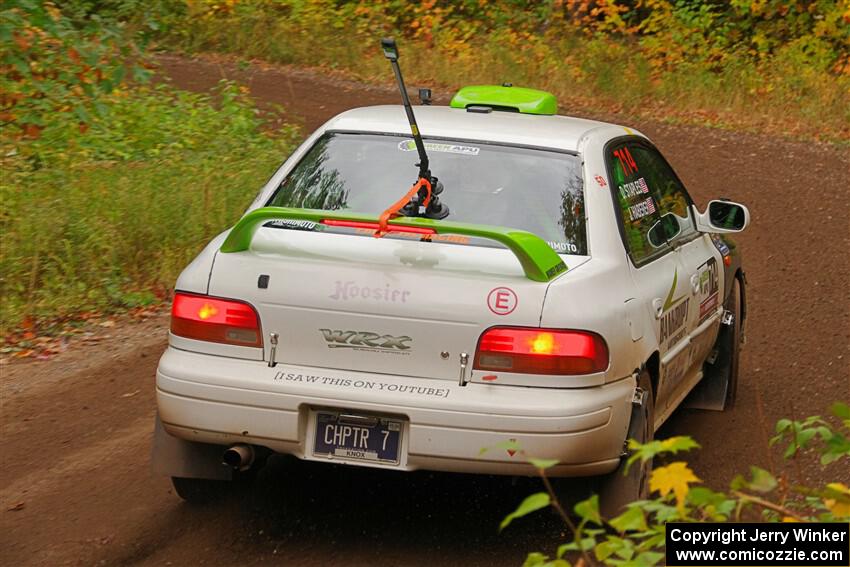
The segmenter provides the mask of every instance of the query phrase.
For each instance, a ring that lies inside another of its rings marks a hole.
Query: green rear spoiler
[[[403,217],[389,221],[388,228],[403,227],[433,230],[435,234],[450,234],[489,239],[500,243],[510,249],[519,261],[527,277],[533,281],[548,282],[568,269],[563,261],[540,237],[528,232],[509,228],[467,224],[422,218]],[[277,207],[265,207],[248,212],[233,228],[219,250],[223,253],[230,253],[248,250],[256,230],[267,221],[281,219],[311,221],[320,224],[324,221],[344,221],[356,223],[378,223],[377,217],[371,215],[337,211],[331,211]]]

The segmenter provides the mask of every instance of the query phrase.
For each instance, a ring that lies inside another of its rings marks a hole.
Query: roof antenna
[[[431,186],[431,196],[425,208],[424,216],[420,212],[421,203],[425,201],[428,192],[425,187],[421,187],[400,212],[406,216],[422,216],[433,219],[443,219],[449,215],[449,208],[440,201],[438,196],[443,190],[443,185],[436,177],[432,177],[429,167],[429,162],[424,143],[420,134],[398,62],[399,55],[397,46],[393,38],[385,38],[381,40],[381,45],[384,55],[391,63],[402,97],[403,104],[410,126],[416,148],[419,155],[419,180],[423,179],[429,182]]]

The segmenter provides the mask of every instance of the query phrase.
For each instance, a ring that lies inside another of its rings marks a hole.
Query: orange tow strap
[[[427,195],[422,205],[427,206],[430,202],[432,186],[430,182],[424,178],[420,178],[406,194],[399,200],[384,211],[379,218],[379,225],[378,229],[373,235],[378,238],[382,237],[388,233],[388,221],[398,216],[398,212],[403,208],[420,189],[424,185],[427,190]]]

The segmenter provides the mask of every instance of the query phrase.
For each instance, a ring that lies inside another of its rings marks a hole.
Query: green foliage
[[[504,529],[514,520],[525,516],[536,511],[550,506],[550,494],[543,492],[539,492],[526,497],[515,510],[503,519],[500,525],[500,530]]]
[[[71,0],[57,4],[41,0],[8,0],[0,10],[0,126],[0,165],[5,173],[0,181],[0,230],[4,236],[0,259],[0,331],[5,335],[25,321],[27,330],[36,330],[38,322],[78,316],[83,313],[145,306],[166,297],[179,271],[215,233],[236,220],[263,182],[294,146],[295,132],[288,127],[274,133],[264,132],[265,118],[236,85],[223,82],[212,96],[191,94],[165,86],[144,86],[149,76],[144,48],[153,33],[164,33],[172,21],[182,15],[185,5],[180,0]]]
[[[294,132],[288,128],[272,135],[262,132],[263,118],[233,84],[224,83],[214,97],[186,93],[164,86],[137,88],[99,98],[104,110],[93,117],[87,132],[68,127],[48,143],[43,140],[5,139],[2,166],[7,173],[0,182],[2,249],[0,255],[0,292],[4,299],[0,313],[4,334],[26,318],[46,320],[145,304],[167,295],[179,272],[212,236],[236,221],[269,174],[286,157],[294,144]],[[38,156],[38,168],[33,166],[32,156]]]
[[[668,453],[672,454],[700,447],[698,443],[690,437],[684,436],[677,436],[662,440],[654,440],[645,444],[641,444],[630,438],[628,447],[631,453],[627,462],[627,467],[629,467],[639,459],[643,463],[661,454]],[[674,283],[671,293],[675,287],[675,278]]]
[[[561,108],[593,108],[702,123],[767,129],[830,139],[850,139],[850,54],[850,13],[845,2],[835,0],[688,2],[681,0],[560,0],[556,2],[531,2],[527,0],[432,0],[416,3],[388,0],[369,2],[326,0],[186,0],[184,14],[160,39],[165,45],[191,51],[217,51],[287,63],[296,63],[344,69],[366,80],[388,80],[386,64],[376,45],[376,38],[389,34],[402,38],[405,73],[410,79],[452,85],[511,82],[550,90],[558,96]]]
[[[751,466],[749,478],[740,475],[733,480],[728,494],[702,486],[690,486],[699,481],[687,465],[680,460],[654,469],[650,478],[652,499],[630,503],[619,516],[604,519],[600,515],[597,495],[574,504],[573,510],[580,521],[577,526],[564,517],[572,537],[567,542],[560,544],[553,559],[540,552],[530,553],[524,563],[525,567],[570,567],[574,564],[567,558],[568,554],[582,554],[576,565],[651,566],[660,564],[664,557],[666,521],[714,522],[739,521],[760,512],[762,521],[847,521],[850,517],[850,487],[840,482],[831,482],[820,488],[812,488],[793,483],[787,471],[777,475],[758,467]],[[790,440],[790,450],[785,453],[786,459],[793,459],[802,451],[812,451],[830,458],[821,460],[824,466],[838,463],[839,469],[830,469],[841,476],[850,457],[850,448],[844,442],[850,429],[850,407],[843,403],[836,403],[830,409],[836,420],[828,420],[815,416],[799,422],[782,419],[777,424],[778,435],[773,441]],[[643,445],[630,441],[631,462],[690,450],[699,446],[688,437],[676,437]],[[502,528],[512,521],[537,509],[561,506],[545,475],[545,468],[539,467],[549,493],[539,493],[531,496],[539,506],[522,505],[503,522]]]
[[[770,441],[771,446],[781,441],[789,441],[784,453],[785,458],[792,457],[811,446],[813,442],[818,440],[822,442],[821,459],[821,464],[828,464],[850,456],[850,439],[846,436],[832,430],[820,416],[812,416],[802,421],[783,419],[776,423],[776,435]],[[850,429],[850,408],[847,404],[836,402],[831,408],[832,414],[843,420],[845,428]]]
[[[49,2],[34,0],[9,0],[0,11],[0,39],[5,47],[0,53],[0,121],[3,125],[2,142],[16,139],[32,140],[43,139],[45,145],[68,136],[68,129],[85,130],[88,124],[107,111],[101,97],[124,85],[128,77],[138,81],[147,79],[148,73],[141,65],[140,37],[126,31],[123,23],[98,17],[75,21]]]

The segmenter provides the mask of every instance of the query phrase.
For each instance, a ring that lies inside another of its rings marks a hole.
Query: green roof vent
[[[464,87],[459,90],[450,102],[452,108],[475,110],[487,112],[491,110],[506,110],[529,114],[548,115],[554,115],[557,111],[557,100],[551,93],[534,89],[519,87],[514,87],[507,84],[502,86],[488,85],[481,85]]]

